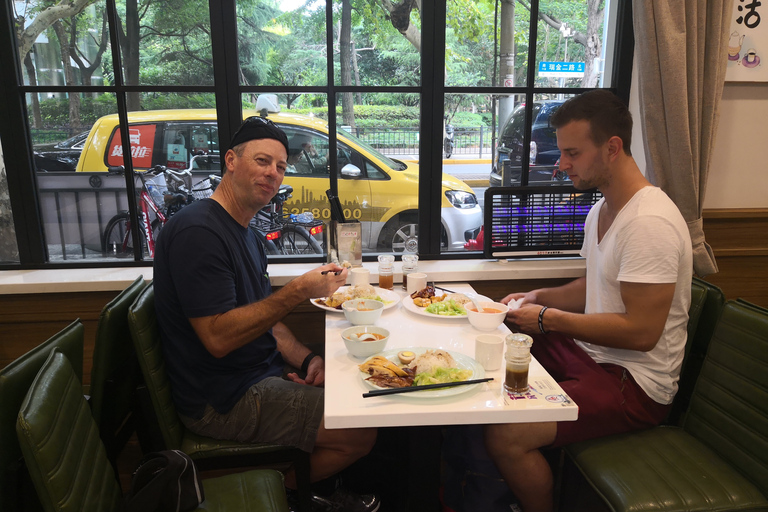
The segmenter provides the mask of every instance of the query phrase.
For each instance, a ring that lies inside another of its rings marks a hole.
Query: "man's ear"
[[[610,158],[613,159],[620,154],[623,150],[623,142],[621,138],[617,136],[612,136],[607,142],[608,153]]]
[[[236,157],[236,156],[235,152],[231,149],[229,149],[225,154],[224,160],[225,166],[225,168],[227,172],[231,171],[234,167],[234,161]]]

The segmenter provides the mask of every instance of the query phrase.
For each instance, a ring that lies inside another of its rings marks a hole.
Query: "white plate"
[[[397,394],[391,396],[420,399],[438,398],[462,394],[473,390],[482,385],[481,383],[451,387],[443,389],[433,389]],[[467,380],[484,378],[485,372],[482,366],[472,358],[463,354],[451,351],[447,351],[455,360],[458,368],[471,370],[472,373]],[[413,348],[402,348],[387,350],[370,357],[380,356],[384,357],[397,364],[400,364],[396,354],[403,350],[408,350],[413,352],[417,355],[421,354],[428,350],[435,350],[434,348],[418,347]],[[378,386],[367,380],[368,374],[363,372],[358,372],[364,384],[371,389],[390,389]]]
[[[409,296],[405,296],[402,300],[404,308],[416,314],[430,318],[449,320],[456,319],[467,319],[467,314],[451,316],[443,315],[438,315],[426,312],[426,307],[420,307],[414,304],[413,299]],[[484,302],[492,300],[487,297],[478,295],[478,300]]]
[[[374,287],[375,294],[384,300],[384,310],[388,309],[397,305],[400,300],[400,296],[395,292],[391,290],[383,289],[378,287]],[[309,300],[313,305],[319,308],[330,312],[343,313],[343,310],[329,307],[323,304],[316,303],[316,300],[326,298],[313,298]],[[351,286],[343,286],[336,291],[343,292]]]

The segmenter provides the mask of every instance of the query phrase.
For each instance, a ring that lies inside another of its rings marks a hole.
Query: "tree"
[[[52,24],[59,43],[65,78],[65,83],[68,87],[74,85],[74,74],[70,59],[70,54],[72,51],[68,34],[60,19]],[[79,93],[69,93],[69,124],[75,131],[80,131],[80,97]]]
[[[353,56],[351,40],[351,26],[352,22],[351,15],[351,0],[342,0],[342,10],[339,34],[341,81],[342,86],[348,86],[352,85],[352,62]],[[347,91],[342,93],[342,113],[343,123],[353,128],[355,127],[354,110],[354,100],[352,92]]]
[[[574,42],[584,47],[585,72],[581,82],[581,87],[596,87],[598,83],[598,76],[594,67],[597,60],[602,55],[602,44],[599,34],[599,29],[603,18],[604,0],[587,0],[586,31],[576,30],[572,35]],[[563,27],[564,22],[551,12],[540,11],[538,13],[538,18],[550,26],[558,30]],[[525,0],[516,0],[530,12],[531,8],[529,3]],[[564,4],[570,4],[570,2],[553,2],[552,8],[560,7]],[[578,3],[583,6],[583,1]],[[574,27],[569,24],[570,29]]]
[[[23,14],[16,11],[18,2],[14,2],[14,16],[16,23],[15,27],[19,54],[19,61],[23,63],[27,73],[30,85],[37,85],[36,73],[30,54],[34,43],[39,36],[59,20],[75,16],[97,0],[61,0],[53,5],[30,9]],[[42,126],[42,116],[40,110],[39,101],[36,94],[32,94],[33,126],[38,127]],[[26,25],[27,16],[35,18],[27,27]],[[25,6],[30,5],[25,2]]]
[[[97,0],[60,0],[55,4],[44,8],[37,12],[32,22],[25,28],[25,16],[16,13],[16,27],[20,62],[24,61],[38,37],[58,20],[71,17],[77,15]]]

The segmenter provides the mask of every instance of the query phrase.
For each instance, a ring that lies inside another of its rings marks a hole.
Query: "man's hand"
[[[301,379],[296,373],[291,373],[287,374],[288,379],[296,383],[321,387],[324,385],[324,363],[321,357],[318,356],[313,358],[310,362],[305,379]]]
[[[527,303],[524,300],[522,305],[517,309],[508,311],[507,316],[507,321],[512,324],[516,331],[528,334],[536,334],[541,332],[538,326],[538,316],[543,306],[537,304]]]
[[[309,298],[314,297],[327,297],[331,295],[340,287],[346,283],[348,271],[347,269],[338,265],[331,263],[312,270],[298,277],[294,280],[296,285],[300,286],[305,295]]]
[[[519,304],[521,305],[529,303],[535,303],[538,301],[537,294],[537,290],[533,290],[533,291],[525,293],[517,292],[519,293],[512,293],[500,300],[500,302],[506,305],[511,302],[516,301],[522,298],[524,300]]]

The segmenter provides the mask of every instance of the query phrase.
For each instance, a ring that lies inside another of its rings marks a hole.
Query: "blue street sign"
[[[585,69],[585,62],[552,62],[540,61],[538,68],[538,75],[541,77],[555,77],[576,78],[583,77]]]

